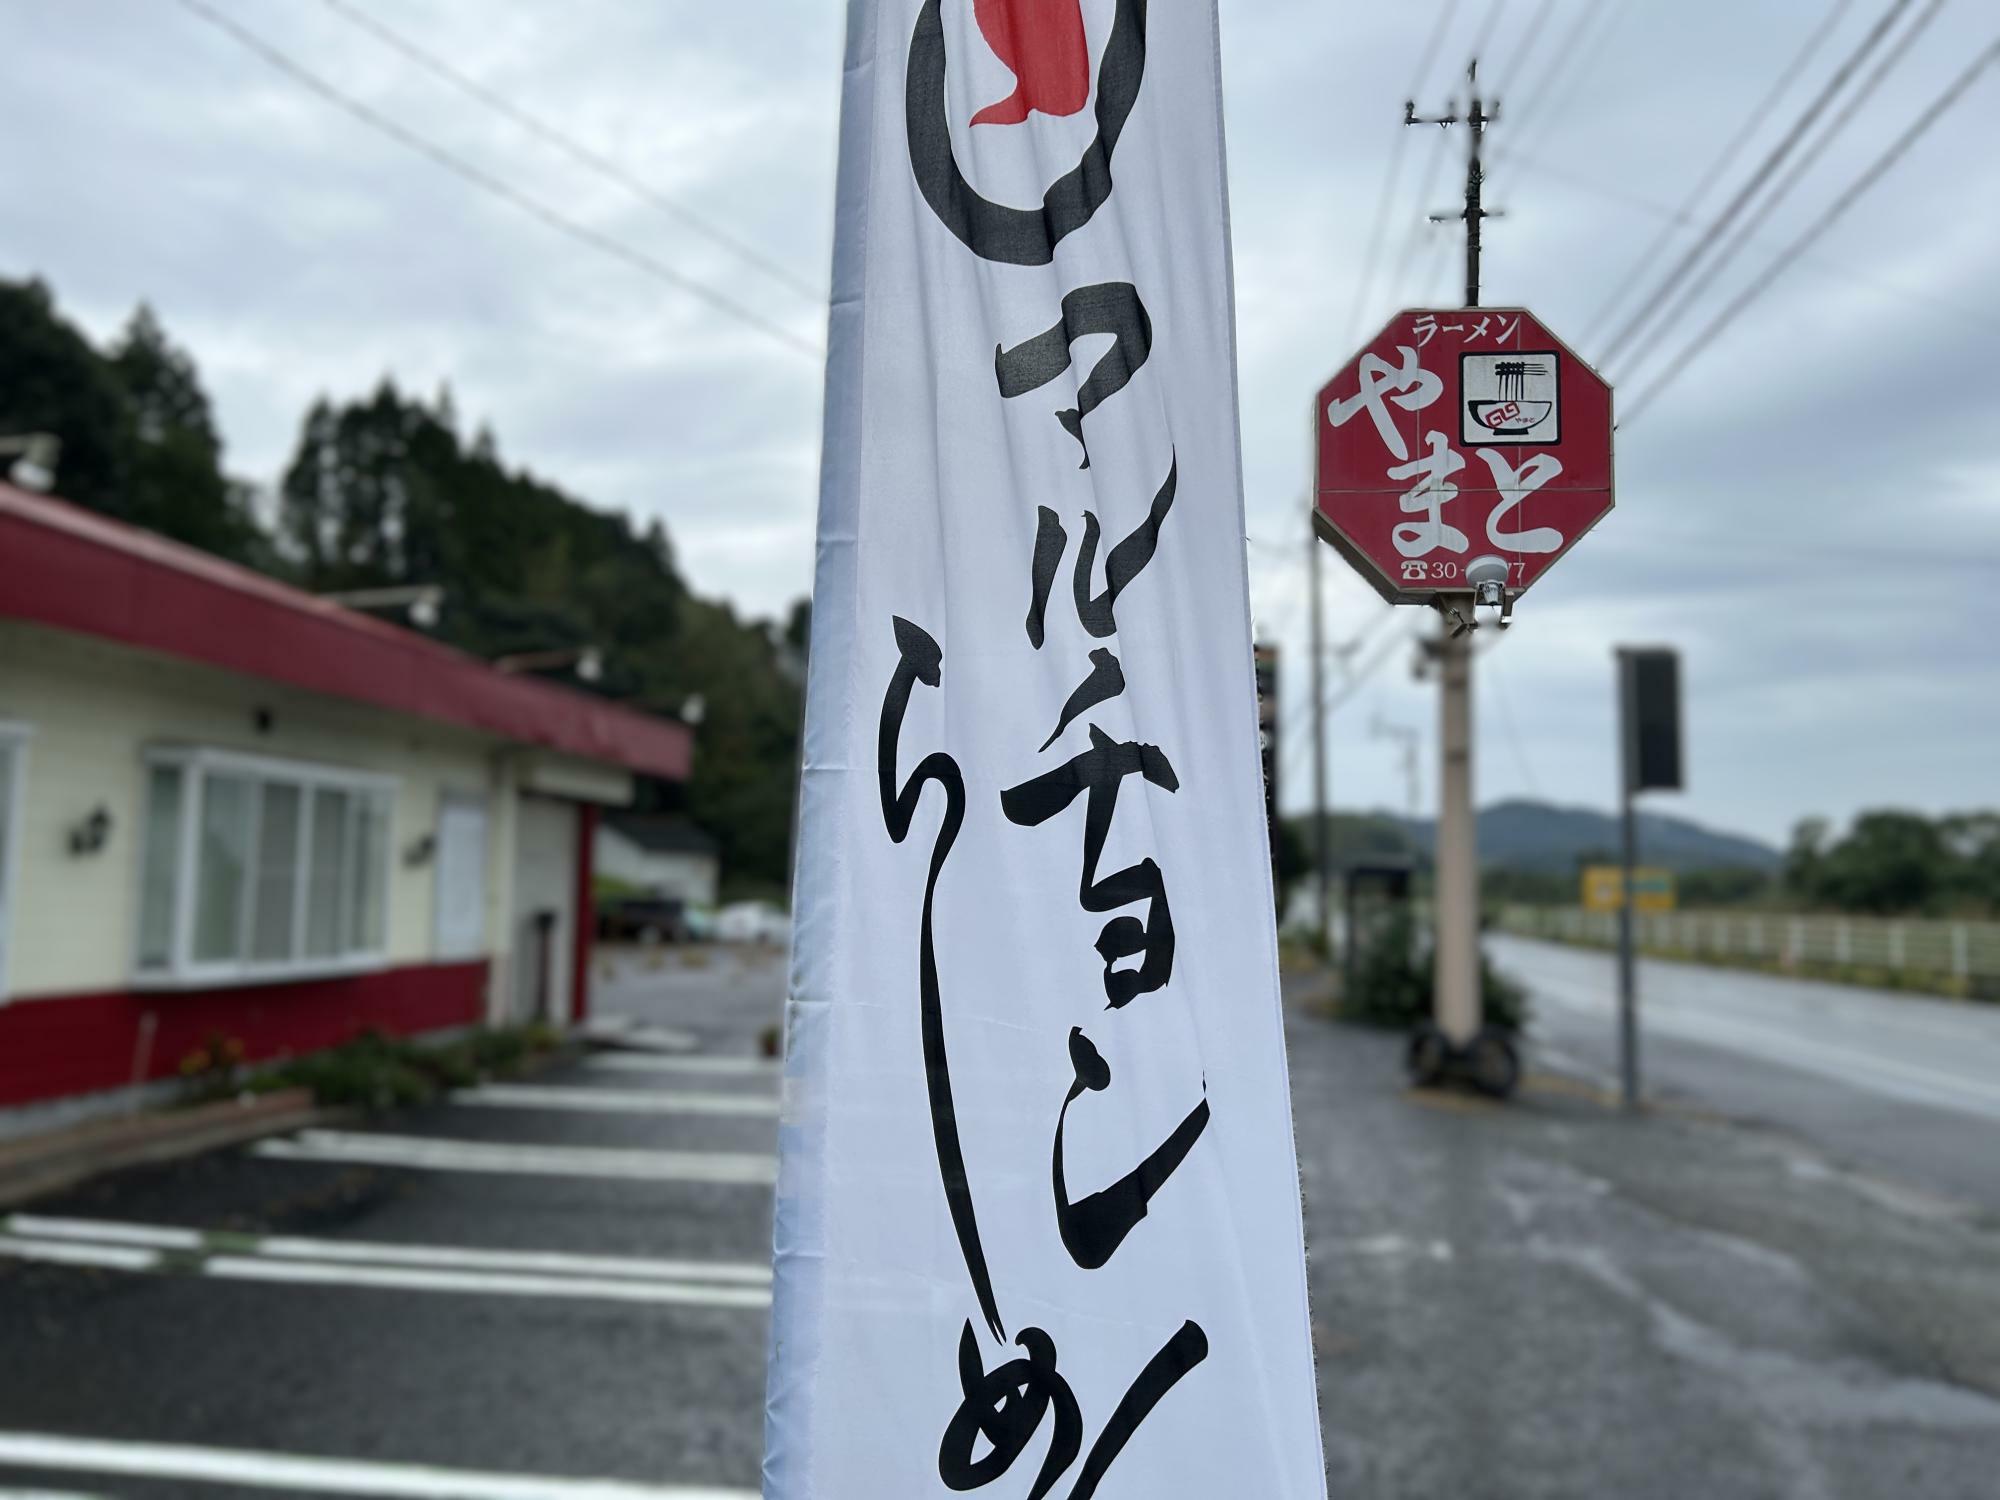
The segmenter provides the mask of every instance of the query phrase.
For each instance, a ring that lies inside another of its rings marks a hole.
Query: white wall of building
[[[14,996],[118,990],[132,984],[144,799],[144,751],[177,742],[394,777],[386,959],[392,964],[429,962],[436,954],[435,857],[412,864],[404,856],[418,840],[436,833],[442,798],[466,798],[489,806],[489,949],[504,932],[511,901],[500,862],[511,855],[511,841],[493,834],[504,818],[505,758],[498,741],[446,726],[301,692],[176,659],[9,621],[0,621],[0,721],[26,726],[32,737],[19,792],[16,877],[9,895],[11,935],[6,992]],[[96,854],[71,854],[69,832],[100,807],[111,819],[109,839]],[[268,729],[257,726],[260,709],[269,715]]]

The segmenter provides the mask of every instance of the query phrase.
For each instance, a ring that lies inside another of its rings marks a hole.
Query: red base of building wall
[[[399,1036],[479,1023],[484,1017],[487,964],[483,962],[414,966],[361,975],[196,991],[131,991],[17,1000],[0,1008],[0,1108],[101,1091],[179,1075],[183,1060],[217,1038],[240,1042],[245,1060],[255,1062],[332,1047],[371,1029]]]

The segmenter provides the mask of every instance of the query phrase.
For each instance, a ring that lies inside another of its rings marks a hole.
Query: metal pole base
[[[1426,1022],[1412,1036],[1404,1060],[1411,1085],[1417,1087],[1437,1087],[1453,1083],[1462,1084],[1490,1097],[1504,1099],[1511,1097],[1518,1086],[1521,1070],[1518,1052],[1509,1036],[1493,1027],[1482,1028],[1464,1048],[1459,1047],[1436,1025]]]

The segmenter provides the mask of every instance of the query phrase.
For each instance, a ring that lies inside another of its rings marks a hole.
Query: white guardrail
[[[1806,968],[1823,965],[1872,969],[1899,975],[1976,981],[2000,978],[2000,923],[1893,919],[1758,912],[1689,911],[1637,914],[1635,940],[1641,951]],[[1538,907],[1511,903],[1498,911],[1498,926],[1505,931],[1575,943],[1611,946],[1617,942],[1618,914],[1571,907]]]

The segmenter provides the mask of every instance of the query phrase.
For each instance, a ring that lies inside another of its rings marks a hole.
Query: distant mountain
[[[1618,818],[1593,809],[1517,799],[1482,808],[1477,815],[1481,866],[1544,874],[1571,875],[1585,857],[1616,860],[1621,838]],[[1749,837],[1712,830],[1685,818],[1642,811],[1637,821],[1640,860],[1681,872],[1735,868],[1774,873],[1783,861],[1779,850]],[[1434,822],[1380,811],[1370,815],[1335,814],[1337,859],[1389,853],[1398,842],[1415,851],[1424,865],[1430,862],[1435,840]]]

